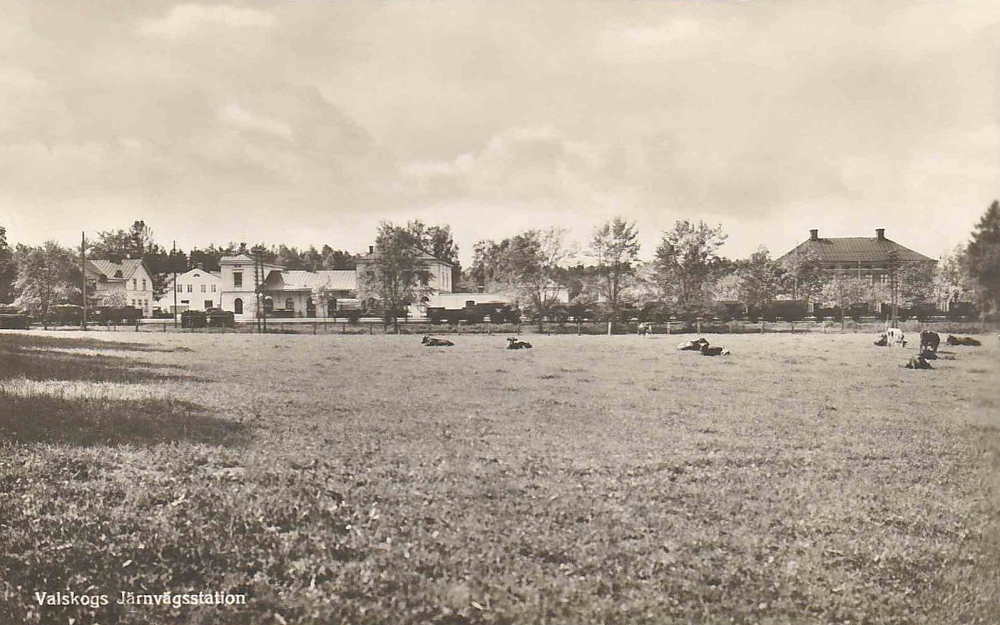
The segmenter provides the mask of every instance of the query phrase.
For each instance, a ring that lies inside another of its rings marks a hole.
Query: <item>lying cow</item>
[[[888,346],[888,339],[886,334],[881,334],[879,339],[875,340],[874,345],[881,347]]]
[[[957,337],[950,335],[947,337],[946,344],[954,346],[981,346],[981,342],[971,337]]]
[[[936,360],[939,358],[937,352],[931,349],[929,345],[922,345],[921,347],[920,354],[927,360]]]
[[[909,361],[905,366],[905,368],[910,369],[933,369],[923,354],[919,354],[912,357]]]
[[[921,352],[936,352],[940,343],[940,337],[936,332],[925,330],[920,333],[920,348]]]
[[[701,351],[703,346],[708,346],[709,342],[705,338],[700,338],[696,340],[693,340],[678,344],[677,349],[684,351]]]
[[[421,341],[423,345],[429,347],[451,346],[455,345],[449,340],[436,338],[425,335]]]
[[[521,341],[514,337],[507,338],[508,343],[506,349],[511,350],[527,349],[531,349],[533,347],[529,342]]]
[[[702,356],[710,356],[729,355],[730,351],[723,348],[719,346],[710,347],[707,342],[702,345],[701,351]]]

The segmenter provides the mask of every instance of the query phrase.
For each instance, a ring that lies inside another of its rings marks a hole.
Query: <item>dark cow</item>
[[[883,347],[888,345],[888,339],[886,334],[882,334],[879,339],[874,342],[874,345],[878,346]]]
[[[936,332],[925,330],[920,333],[920,352],[936,352],[940,343],[940,337]]]
[[[506,349],[511,350],[527,349],[531,349],[532,345],[530,343],[523,341],[519,341],[516,337],[511,337],[507,339],[508,343]]]
[[[905,366],[905,368],[910,369],[933,369],[923,354],[919,354],[912,357],[909,361]]]
[[[716,346],[712,347],[706,342],[702,347],[700,351],[703,356],[710,356],[729,355],[730,351],[725,349],[720,346]]]
[[[449,340],[436,338],[425,335],[421,341],[424,346],[431,347],[453,346],[454,344]]]
[[[952,335],[947,336],[946,344],[954,346],[981,346],[981,342],[971,337],[956,337]]]
[[[704,346],[708,346],[709,342],[703,338],[698,339],[685,342],[678,345],[676,349],[684,351],[701,351]]]
[[[932,350],[929,345],[925,346],[922,346],[920,353],[926,360],[936,360],[939,358],[936,351]]]

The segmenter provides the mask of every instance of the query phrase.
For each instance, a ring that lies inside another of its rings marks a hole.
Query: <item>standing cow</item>
[[[920,352],[936,352],[940,343],[940,337],[936,332],[925,330],[920,333]]]

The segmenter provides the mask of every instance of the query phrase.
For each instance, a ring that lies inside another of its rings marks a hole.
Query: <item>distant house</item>
[[[433,293],[449,293],[453,292],[452,277],[452,264],[425,252],[421,252],[419,258],[424,268],[429,274],[428,286]],[[360,256],[356,259],[356,270],[359,277],[372,270],[370,266],[374,258],[374,246],[369,246],[368,254]]]
[[[167,279],[166,288],[162,297],[156,301],[156,306],[162,310],[177,313],[189,310],[203,311],[209,308],[220,308],[222,299],[222,278],[221,273],[210,272],[197,268],[177,275],[176,282],[171,274]]]
[[[357,286],[357,273],[352,270],[322,270],[313,272],[301,270],[282,270],[269,273],[263,285],[264,297],[264,307],[268,314],[276,313],[281,316],[300,317],[335,317],[339,300],[354,298]]]
[[[85,267],[85,274],[89,289],[99,298],[118,289],[124,293],[125,304],[142,310],[144,316],[151,316],[153,303],[153,285],[152,274],[142,259],[125,259],[118,263],[109,260],[87,259]]]
[[[832,275],[850,276],[869,279],[873,285],[888,282],[893,251],[899,263],[923,263],[934,264],[936,261],[885,237],[885,230],[881,228],[875,230],[875,237],[851,237],[821,238],[817,229],[810,230],[810,237],[778,259],[779,264],[798,254],[810,254],[826,272]]]
[[[265,281],[272,272],[281,272],[284,268],[279,265],[264,262],[262,269],[255,264],[255,259],[242,251],[238,254],[222,257],[219,262],[220,266],[220,307],[225,310],[233,312],[236,318],[247,320],[256,318],[257,313],[256,298],[256,289],[258,284]]]

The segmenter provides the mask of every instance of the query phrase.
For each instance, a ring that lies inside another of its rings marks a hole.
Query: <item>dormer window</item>
[[[123,278],[122,272],[121,270],[117,270],[114,275],[115,278]]]

